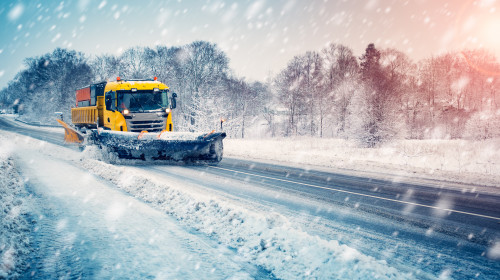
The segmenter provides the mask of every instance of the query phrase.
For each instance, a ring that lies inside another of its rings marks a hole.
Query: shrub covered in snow
[[[390,107],[386,107],[382,105],[377,106],[370,100],[376,98],[377,93],[367,88],[360,87],[360,89],[356,90],[348,107],[349,113],[346,118],[346,124],[345,135],[347,139],[353,140],[360,146],[373,148],[396,138],[402,138],[405,133],[404,125],[397,120],[402,118],[399,116],[397,111]]]
[[[496,112],[488,111],[481,111],[474,113],[471,117],[467,122],[465,128],[464,136],[469,139],[478,140],[483,140],[491,138],[500,137],[500,132],[498,129],[500,126],[500,110]]]

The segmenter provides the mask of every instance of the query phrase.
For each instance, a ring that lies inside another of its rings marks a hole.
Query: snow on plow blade
[[[119,158],[129,159],[152,160],[159,160],[197,164],[217,164],[222,160],[223,150],[223,145],[222,140],[226,137],[226,133],[222,132],[214,132],[203,134],[174,132],[158,133],[147,133],[143,134],[131,132],[118,132],[102,130],[92,130],[92,142],[105,147],[117,154]]]

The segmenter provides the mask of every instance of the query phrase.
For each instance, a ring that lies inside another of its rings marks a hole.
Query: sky
[[[23,59],[48,53],[59,47],[73,49],[91,55],[113,54],[118,55],[129,47],[140,46],[153,47],[157,45],[180,46],[199,40],[204,40],[217,44],[228,56],[233,73],[250,81],[263,81],[281,71],[294,56],[310,51],[320,51],[330,43],[344,44],[352,49],[357,57],[361,56],[369,43],[375,43],[376,48],[395,48],[408,54],[415,61],[451,51],[457,51],[465,49],[485,48],[500,58],[500,0],[411,0],[271,0],[237,1],[206,0],[202,1],[186,0],[133,1],[91,0],[56,1],[23,0],[1,0],[0,7],[0,88],[4,87],[24,66]]]

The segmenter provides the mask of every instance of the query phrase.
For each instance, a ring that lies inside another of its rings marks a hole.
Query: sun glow
[[[495,51],[500,51],[500,35],[499,37],[500,29],[500,19],[498,18],[491,18],[486,20],[484,24],[482,26],[481,34],[482,40],[488,48],[492,48]]]
[[[462,6],[455,18],[455,27],[458,32],[451,35],[456,35],[456,39],[460,38],[461,44],[461,48],[467,50],[475,50],[482,49],[486,51],[490,54],[498,56],[500,53],[500,36],[498,35],[500,31],[500,17],[498,17],[498,11],[496,8],[496,0],[482,0],[478,1],[472,0],[468,0],[463,2]],[[500,72],[491,67],[488,62],[479,63],[469,52],[465,51],[460,53],[468,64],[472,68],[486,76],[492,77],[496,77],[500,76]]]

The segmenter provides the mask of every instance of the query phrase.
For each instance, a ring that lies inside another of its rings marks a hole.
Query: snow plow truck
[[[188,132],[174,132],[172,117],[172,112],[176,107],[176,93],[170,92],[169,87],[158,81],[156,77],[150,80],[123,80],[117,77],[116,81],[107,81],[98,83],[76,90],[76,102],[75,107],[71,109],[71,116],[72,126],[59,119],[57,120],[65,129],[65,143],[76,143],[82,147],[89,145],[95,145],[115,154],[121,159],[136,159],[146,161],[152,160],[156,161],[179,162],[190,164],[204,164],[215,165],[221,161],[223,153],[223,145],[222,141],[227,135],[223,132],[196,133]]]

